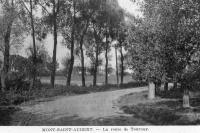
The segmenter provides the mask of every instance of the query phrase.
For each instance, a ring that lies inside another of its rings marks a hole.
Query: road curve
[[[46,116],[46,118],[57,119],[65,117],[77,116],[77,117],[85,119],[90,118],[95,119],[100,118],[120,116],[125,115],[119,109],[116,105],[115,103],[119,97],[120,97],[127,94],[139,92],[147,90],[147,87],[141,87],[137,88],[119,90],[102,92],[93,93],[75,96],[60,97],[52,101],[42,102],[39,103],[34,105],[22,106],[21,109],[26,112],[38,115]]]

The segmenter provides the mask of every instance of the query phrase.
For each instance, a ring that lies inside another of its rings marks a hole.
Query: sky
[[[118,0],[119,5],[128,12],[135,15],[136,16],[141,16],[140,7],[135,3],[131,2],[131,0]],[[138,0],[136,1],[140,1],[142,0]]]
[[[137,4],[133,4],[130,0],[118,0],[119,5],[128,12],[135,15],[136,16],[141,16],[141,12],[139,10],[139,6]],[[59,68],[62,69],[63,67],[61,61],[62,63],[63,58],[65,58],[67,54],[68,52],[69,54],[69,50],[62,44],[62,37],[60,36],[58,37],[57,54],[57,60],[59,63]],[[53,37],[50,33],[46,38],[43,43],[50,56],[52,57],[53,53]],[[25,44],[24,47],[21,51],[21,55],[26,55],[26,51],[24,51],[24,49],[30,45],[31,45],[31,41],[32,41],[30,37],[29,37],[25,40]],[[110,53],[111,59],[110,63],[114,69],[115,67],[115,58],[114,49],[112,49]],[[76,59],[75,64],[79,63],[78,59],[77,61]],[[86,58],[86,66],[88,62]]]

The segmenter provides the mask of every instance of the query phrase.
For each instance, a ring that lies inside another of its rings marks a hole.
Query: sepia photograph
[[[55,132],[54,130],[65,133],[72,131],[80,131],[84,132],[95,131],[86,127],[103,126],[117,126],[121,128],[101,129],[102,132],[110,131],[117,132],[121,132],[123,126],[134,126],[131,128],[123,128],[123,131],[135,132],[140,130],[146,133],[149,129],[145,126],[180,126],[182,127],[200,125],[200,0],[0,0],[0,126],[70,126],[83,126],[83,128],[73,128],[42,129],[41,132]],[[138,125],[140,128],[133,127]]]

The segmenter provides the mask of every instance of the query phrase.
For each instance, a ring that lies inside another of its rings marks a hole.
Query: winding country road
[[[70,96],[64,97],[66,96],[59,97],[51,101],[41,102],[34,105],[32,105],[22,106],[21,109],[25,112],[27,112],[33,114],[37,116],[40,116],[37,121],[49,121],[61,119],[67,117],[71,117],[75,116],[82,119],[95,119],[113,117],[123,116],[128,115],[120,111],[116,104],[115,104],[118,99],[122,96],[127,94],[139,92],[147,90],[147,87],[139,87],[141,88],[136,88],[119,90],[102,92],[93,93],[75,96]]]

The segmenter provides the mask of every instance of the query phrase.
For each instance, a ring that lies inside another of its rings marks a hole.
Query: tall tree
[[[4,59],[3,64],[3,68],[1,71],[1,88],[2,92],[4,92],[6,87],[5,80],[6,82],[8,72],[9,70],[9,65],[10,49],[12,41],[12,39],[17,38],[18,38],[18,35],[16,34],[22,34],[19,32],[15,32],[16,30],[16,26],[17,26],[21,23],[17,23],[19,22],[18,19],[20,11],[19,8],[19,2],[14,0],[8,0],[4,1],[2,0],[0,1],[1,5],[1,12],[2,14],[0,23],[1,25],[0,31],[1,30],[0,36],[0,40],[2,44],[1,45],[1,50],[3,53]]]
[[[31,32],[32,30],[31,35],[32,35],[33,51],[33,56],[32,60],[33,68],[32,80],[30,85],[30,89],[32,89],[34,86],[36,78],[36,68],[37,70],[36,65],[36,61],[37,57],[36,52],[36,45],[35,30],[35,20],[34,16],[33,11],[36,5],[36,2],[34,2],[31,0],[29,0],[29,6],[25,5],[28,4],[23,1],[21,1],[23,5],[27,11],[30,18]]]
[[[85,66],[84,61],[85,63],[84,50],[84,39],[89,27],[91,23],[91,19],[92,19],[94,14],[98,7],[97,6],[96,1],[92,0],[84,1],[86,0],[79,0],[78,3],[77,9],[78,9],[80,13],[78,17],[77,16],[76,33],[76,40],[78,40],[79,44],[80,53],[81,59],[81,70],[82,84],[83,88],[85,85]]]
[[[111,49],[111,44],[115,39],[118,40],[117,37],[116,31],[118,31],[120,23],[123,21],[124,21],[124,12],[120,6],[119,5],[117,1],[108,0],[106,4],[104,9],[105,11],[104,20],[105,18],[104,26],[105,42],[105,84],[108,84],[108,66],[109,62],[108,55]]]
[[[65,9],[63,13],[62,11],[63,17],[64,17],[62,22],[61,25],[63,27],[61,31],[64,38],[64,42],[66,45],[70,50],[70,59],[69,64],[70,62],[67,73],[67,77],[66,86],[70,86],[71,84],[71,78],[73,70],[74,63],[75,57],[75,46],[76,42],[75,37],[76,33],[77,15],[79,12],[79,10],[77,10],[78,1],[76,0],[72,0],[68,2],[69,7]]]
[[[123,52],[125,47],[126,47],[127,42],[125,41],[127,41],[126,38],[127,35],[126,30],[128,27],[125,26],[125,23],[121,22],[119,26],[118,33],[118,39],[117,37],[118,42],[118,46],[120,50],[119,49],[120,53],[120,63],[121,61],[120,67],[121,85],[123,84],[124,76],[124,72],[125,68],[124,63],[124,52]]]
[[[103,28],[101,26],[97,26],[93,23],[88,32],[87,36],[87,40],[88,44],[86,46],[86,54],[91,60],[92,66],[93,82],[93,86],[96,86],[98,70],[98,68],[101,63],[101,61],[99,57],[100,55],[103,51],[103,35],[102,37]]]
[[[97,75],[99,63],[99,56],[101,52],[102,39],[101,37],[103,29],[102,28],[100,25],[97,27],[94,25],[93,26],[93,33],[95,41],[95,62],[94,71],[93,86],[96,86],[97,79]]]
[[[119,87],[119,73],[118,70],[119,72],[118,67],[118,57],[117,50],[117,46],[115,46],[115,53],[116,67],[116,72],[117,84]]]
[[[105,37],[106,35],[106,40],[105,45],[106,43],[105,50],[105,61],[106,59],[105,68],[105,83],[107,86],[108,82],[108,63],[109,59],[108,61],[109,46],[109,40],[107,39],[109,39],[107,27],[106,28],[106,32],[105,35],[106,33]]]
[[[159,59],[161,53],[159,51],[159,44],[161,44],[157,41],[157,37],[158,33],[155,29],[154,22],[156,18],[152,18],[154,19],[146,19],[137,23],[137,25],[132,26],[129,31],[129,36],[128,51],[130,59],[129,64],[131,69],[132,68],[133,69],[135,77],[140,80],[145,80],[149,82],[149,91],[150,97],[151,99],[155,97],[155,89],[153,84],[155,84],[159,78],[160,80],[161,78],[163,73],[162,68],[162,66]]]
[[[106,2],[107,1],[101,0],[95,0],[95,3],[92,4],[94,4],[96,8],[93,17],[91,19],[91,24],[88,30],[87,38],[87,42],[91,43],[87,45],[86,48],[87,49],[86,53],[92,60],[92,65],[94,69],[93,70],[93,86],[96,86],[97,78],[98,68],[101,62],[99,55],[103,52],[104,44],[103,46],[104,33],[105,29],[104,28],[105,16],[104,18],[105,13],[106,13],[104,9]]]
[[[68,72],[67,83],[66,81],[66,86],[70,86],[71,82],[71,77],[73,69],[74,63],[74,53],[75,37],[75,33],[76,17],[76,6],[77,2],[78,1],[74,0],[72,2],[72,14],[71,18],[72,20],[71,24],[72,23],[71,33],[71,37],[70,44],[71,42],[70,48],[70,52],[71,56],[70,54],[71,59],[70,60],[70,64]]]
[[[58,34],[60,27],[60,23],[63,19],[61,14],[67,10],[69,5],[68,1],[62,0],[48,0],[46,1],[40,1],[37,3],[41,6],[42,10],[44,23],[46,24],[49,29],[53,34],[54,41],[53,50],[52,65],[51,80],[51,84],[53,88],[55,84],[56,64],[57,48],[57,42]]]

